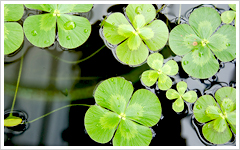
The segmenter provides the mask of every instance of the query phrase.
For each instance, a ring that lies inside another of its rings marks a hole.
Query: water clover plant
[[[145,89],[140,89],[133,93],[133,88],[132,84],[128,81],[120,77],[113,77],[102,82],[98,85],[94,93],[94,97],[97,104],[90,107],[86,112],[84,121],[86,130],[90,137],[95,141],[101,143],[106,143],[110,141],[113,136],[113,146],[146,146],[150,144],[152,137],[152,133],[150,127],[156,124],[159,120],[161,116],[161,105],[159,100],[157,96],[151,92]]]
[[[156,15],[156,11],[152,4],[129,4],[126,9],[127,19],[123,14],[119,13],[114,13],[109,16],[103,26],[103,32],[104,36],[108,42],[114,45],[118,45],[116,49],[116,55],[119,60],[125,64],[133,66],[139,65],[147,59],[149,52],[148,48],[153,51],[156,51],[164,47],[168,39],[169,32],[167,26],[163,21],[159,20],[154,20]]]
[[[227,142],[231,139],[233,131],[236,135],[236,89],[231,87],[222,87],[216,91],[215,96],[216,102],[212,96],[208,95],[201,96],[196,102],[193,109],[194,114],[197,121],[201,123],[205,123],[202,129],[203,134],[206,139],[211,142],[217,144],[222,144]]]
[[[189,18],[189,24],[181,24],[177,26],[171,31],[169,39],[169,43],[170,47],[175,54],[180,55],[184,55],[181,63],[183,68],[185,72],[194,77],[204,79],[213,76],[217,72],[219,68],[219,64],[213,54],[213,52],[220,61],[225,62],[233,60],[236,56],[236,28],[230,25],[223,25],[216,31],[221,23],[221,18],[217,11],[212,8],[208,7],[202,7],[193,11]]]
[[[65,48],[72,49],[77,47],[83,44],[87,40],[90,35],[91,31],[91,25],[87,18],[71,15],[65,13],[82,12],[88,12],[92,8],[93,4],[25,4],[26,7],[32,9],[36,9],[48,12],[40,15],[36,15],[30,16],[26,19],[23,26],[25,34],[28,40],[34,45],[38,47],[47,47],[53,44],[55,40],[56,32],[56,25],[57,23],[58,38],[60,45]]]
[[[236,20],[236,4],[229,4],[229,7],[233,10],[226,11],[221,14],[221,18],[222,22],[227,23],[225,24],[230,24],[235,18]]]
[[[172,108],[175,112],[182,112],[184,108],[184,100],[190,103],[192,103],[196,101],[197,99],[197,93],[194,91],[187,91],[185,94],[185,92],[187,89],[187,83],[183,81],[179,81],[181,82],[178,82],[176,88],[177,88],[177,92],[175,89],[170,89],[166,92],[166,96],[169,100],[178,99],[173,103]]]
[[[17,21],[21,19],[23,15],[24,9],[23,5],[21,4],[4,4],[4,55],[6,55],[12,53],[18,49],[20,47],[23,42],[23,38],[24,36],[22,26],[18,23],[12,21]]]
[[[159,53],[154,53],[150,55],[147,60],[147,64],[154,70],[148,70],[143,72],[141,76],[141,79],[143,83],[147,86],[152,86],[157,80],[158,78],[158,88],[161,90],[168,90],[172,85],[172,81],[170,77],[167,76],[170,75],[176,75],[178,72],[178,65],[174,60],[170,60],[163,65],[163,60],[164,60],[163,56]]]

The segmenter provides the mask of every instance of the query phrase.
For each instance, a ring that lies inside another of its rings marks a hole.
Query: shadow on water
[[[147,64],[134,68],[119,63],[113,56],[112,51],[105,47],[90,59],[80,63],[65,63],[60,60],[76,61],[87,57],[104,45],[104,41],[99,35],[100,22],[111,13],[116,12],[124,12],[124,8],[128,5],[95,5],[90,14],[83,14],[89,17],[90,22],[92,25],[92,31],[88,40],[81,46],[73,50],[68,50],[61,47],[56,40],[53,45],[47,48],[37,48],[30,44],[26,38],[19,52],[10,56],[5,57],[4,72],[5,89],[4,102],[4,108],[9,110],[13,97],[19,68],[21,53],[24,53],[24,59],[23,70],[15,108],[17,110],[24,110],[28,115],[28,120],[32,120],[57,108],[70,104],[87,104],[94,105],[95,101],[92,94],[95,87],[99,82],[108,78],[118,76],[122,76],[133,83],[134,89],[146,88],[153,92],[159,97],[162,107],[162,116],[160,120],[156,125],[152,127],[153,137],[150,146],[196,146],[213,145],[206,141],[201,134],[201,125],[194,120],[192,109],[194,104],[185,103],[185,107],[183,112],[177,113],[172,110],[173,101],[166,99],[166,91],[160,91],[156,84],[151,87],[145,87],[140,80],[140,76],[143,71],[149,69]],[[105,144],[98,143],[92,140],[87,133],[84,126],[84,115],[89,107],[75,106],[57,112],[35,122],[22,134],[17,135],[11,134],[4,134],[4,146],[17,145],[23,146],[28,145],[32,146],[36,145],[67,146],[108,146],[113,145],[111,141]],[[188,90],[192,90],[196,91],[199,97],[205,94],[214,95],[215,91],[223,86],[229,86],[236,87],[236,60],[225,63],[220,61],[220,68],[216,75],[210,78],[201,80],[190,77],[183,70],[181,66],[181,56],[175,56],[167,44],[160,52],[164,57],[164,63],[171,59],[177,61],[179,68],[179,73],[175,76],[171,76],[173,83],[172,89],[176,88],[176,83],[183,81],[187,82],[188,86]],[[157,18],[163,20],[168,25],[169,31],[175,27],[178,16],[178,10],[172,8],[179,8],[179,5],[167,5],[157,14]],[[23,17],[20,22],[21,24],[29,15],[40,14],[43,12],[26,9]],[[189,10],[197,5],[182,5],[182,17],[189,15]],[[235,145],[234,138],[227,145]],[[220,12],[225,9],[226,5],[219,7]],[[162,5],[154,5],[156,9],[160,9]]]

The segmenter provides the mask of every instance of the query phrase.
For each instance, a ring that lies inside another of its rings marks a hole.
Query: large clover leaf
[[[58,35],[60,46],[71,49],[75,48],[83,44],[87,40],[90,35],[91,31],[91,24],[87,19],[83,17],[70,15],[64,13],[79,12],[88,12],[92,8],[92,4],[25,4],[25,6],[31,9],[36,9],[44,11],[49,13],[39,15],[35,15],[28,17],[25,21],[23,26],[25,34],[28,40],[34,45],[40,47],[47,47],[53,44],[55,39],[56,31],[56,22],[58,29]]]
[[[171,31],[169,39],[169,43],[170,47],[175,54],[180,55],[185,55],[182,60],[182,66],[186,73],[196,78],[207,78],[212,76],[218,71],[219,67],[219,63],[215,58],[213,54],[221,61],[225,62],[233,60],[236,56],[236,28],[230,25],[224,25],[219,29],[215,32],[221,23],[221,18],[217,11],[211,8],[207,7],[197,8],[190,16],[189,19],[189,24],[182,24],[177,26]]]
[[[99,86],[95,89],[94,97],[98,105],[95,105],[89,108],[85,115],[84,121],[87,132],[91,138],[97,142],[102,143],[109,142],[114,135],[113,142],[113,146],[146,146],[150,144],[152,137],[152,133],[150,127],[156,124],[159,120],[161,116],[161,105],[159,100],[157,96],[151,92],[145,89],[140,89],[135,92],[132,97],[133,87],[131,83],[122,78],[118,77],[114,77],[101,82]]]
[[[24,9],[23,5],[21,4],[4,4],[4,21],[7,21],[5,22],[4,23],[4,55],[6,55],[12,53],[18,49],[21,45],[23,42],[23,38],[24,36],[22,26],[16,22],[9,22],[12,21],[17,21],[21,19],[23,15]]]
[[[206,123],[203,127],[202,131],[205,138],[209,141],[216,144],[222,144],[227,142],[231,139],[232,135],[232,133],[230,129],[230,127],[235,134],[236,134],[236,89],[231,87],[224,87],[220,89],[215,93],[216,102],[212,96],[208,95],[201,96],[196,102],[194,106],[193,110],[196,120],[202,123]]]
[[[173,104],[172,107],[175,112],[182,112],[184,108],[184,101],[182,100],[188,101],[186,102],[192,103],[196,101],[197,99],[197,93],[194,91],[187,91],[185,94],[185,92],[187,89],[187,83],[183,81],[181,81],[177,83],[177,91],[173,89],[169,89],[166,93],[166,97],[170,100],[177,99]]]
[[[169,32],[167,27],[165,23],[160,20],[156,20],[152,21],[156,15],[156,11],[152,4],[129,4],[126,9],[126,13],[130,23],[123,14],[119,13],[113,13],[107,18],[105,23],[103,27],[103,33],[107,41],[112,44],[115,45],[119,44],[116,49],[116,55],[119,60],[124,63],[130,65],[135,66],[140,64],[144,62],[147,58],[149,53],[148,48],[153,51],[156,51],[164,47],[168,39]]]
[[[168,90],[172,85],[172,81],[170,77],[167,76],[170,75],[175,75],[178,73],[178,69],[179,69],[177,64],[174,60],[170,60],[163,65],[163,56],[159,53],[153,53],[148,57],[147,61],[148,65],[154,70],[148,70],[143,72],[141,76],[141,79],[143,83],[147,86],[152,86],[157,80],[158,78],[158,85],[159,89],[164,90]]]

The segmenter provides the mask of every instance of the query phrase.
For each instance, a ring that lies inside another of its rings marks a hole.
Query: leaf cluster
[[[235,18],[236,20],[236,4],[229,4],[229,7],[233,10],[226,11],[221,14],[221,18],[222,22],[227,23],[225,24],[230,24]]]

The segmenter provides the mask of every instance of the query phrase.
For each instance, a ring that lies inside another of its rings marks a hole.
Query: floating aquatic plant
[[[223,25],[216,31],[221,23],[221,18],[217,11],[211,8],[207,7],[203,7],[197,9],[193,11],[189,18],[189,24],[181,24],[177,26],[171,31],[169,39],[169,43],[170,47],[175,54],[180,55],[184,55],[181,63],[183,68],[185,72],[192,76],[196,78],[207,78],[213,76],[217,72],[219,68],[219,64],[213,54],[213,52],[220,61],[225,62],[230,61],[236,58],[236,28],[230,25]]]
[[[143,72],[141,76],[141,79],[143,83],[147,86],[152,86],[157,80],[158,78],[158,86],[160,90],[166,90],[172,87],[172,81],[170,77],[167,76],[170,75],[175,75],[178,73],[178,69],[179,69],[177,64],[174,60],[170,60],[163,65],[163,60],[164,60],[162,55],[158,53],[154,53],[150,55],[147,60],[147,64],[154,70],[148,70]]]
[[[115,77],[106,80],[100,83],[96,89],[94,95],[95,100],[97,104],[89,108],[85,115],[84,121],[86,130],[90,137],[95,141],[101,143],[106,143],[110,141],[113,136],[113,146],[146,146],[150,144],[152,137],[152,133],[150,127],[156,124],[159,120],[161,116],[161,105],[159,100],[157,96],[151,92],[145,89],[139,89],[132,95],[133,91],[133,87],[131,83],[124,79],[120,77]]]
[[[120,13],[114,13],[109,16],[106,20],[103,26],[103,32],[104,36],[108,42],[114,45],[118,45],[116,49],[116,55],[119,60],[124,63],[133,66],[139,65],[147,59],[149,52],[148,48],[153,51],[156,51],[164,47],[168,39],[169,32],[167,26],[163,21],[159,20],[154,20],[156,15],[156,11],[152,4],[129,4],[126,9],[126,14],[129,20],[129,22],[124,15]]]
[[[233,10],[226,11],[221,14],[221,18],[222,22],[227,23],[225,24],[230,24],[235,18],[236,20],[236,4],[229,4],[229,7]]]
[[[20,47],[23,42],[23,38],[24,36],[22,26],[18,23],[12,21],[17,21],[21,19],[23,15],[24,9],[23,5],[21,4],[4,4],[4,55],[6,55],[12,53],[18,49]]]
[[[185,94],[185,92],[187,89],[187,83],[183,81],[179,81],[181,82],[178,82],[176,88],[177,88],[177,92],[175,89],[170,89],[166,92],[166,96],[169,100],[178,99],[173,103],[172,108],[175,112],[182,112],[184,108],[184,100],[190,103],[192,103],[196,101],[197,99],[197,95],[195,91],[187,91]]]
[[[90,11],[93,5],[91,4],[25,4],[26,7],[32,9],[36,9],[44,11],[50,13],[45,13],[40,15],[36,15],[30,16],[25,20],[23,25],[25,34],[28,40],[34,45],[38,47],[47,47],[53,44],[55,40],[56,32],[56,25],[57,23],[58,36],[59,42],[61,46],[65,48],[72,49],[77,47],[81,45],[87,40],[90,35],[91,31],[91,25],[87,18],[71,15],[65,13],[82,12],[86,12]]]
[[[216,91],[215,96],[216,102],[212,96],[208,95],[201,96],[196,102],[194,106],[193,110],[195,117],[198,122],[205,123],[202,129],[203,134],[206,139],[211,142],[217,144],[222,144],[227,142],[231,139],[233,131],[236,135],[236,89],[231,87],[224,87]]]

